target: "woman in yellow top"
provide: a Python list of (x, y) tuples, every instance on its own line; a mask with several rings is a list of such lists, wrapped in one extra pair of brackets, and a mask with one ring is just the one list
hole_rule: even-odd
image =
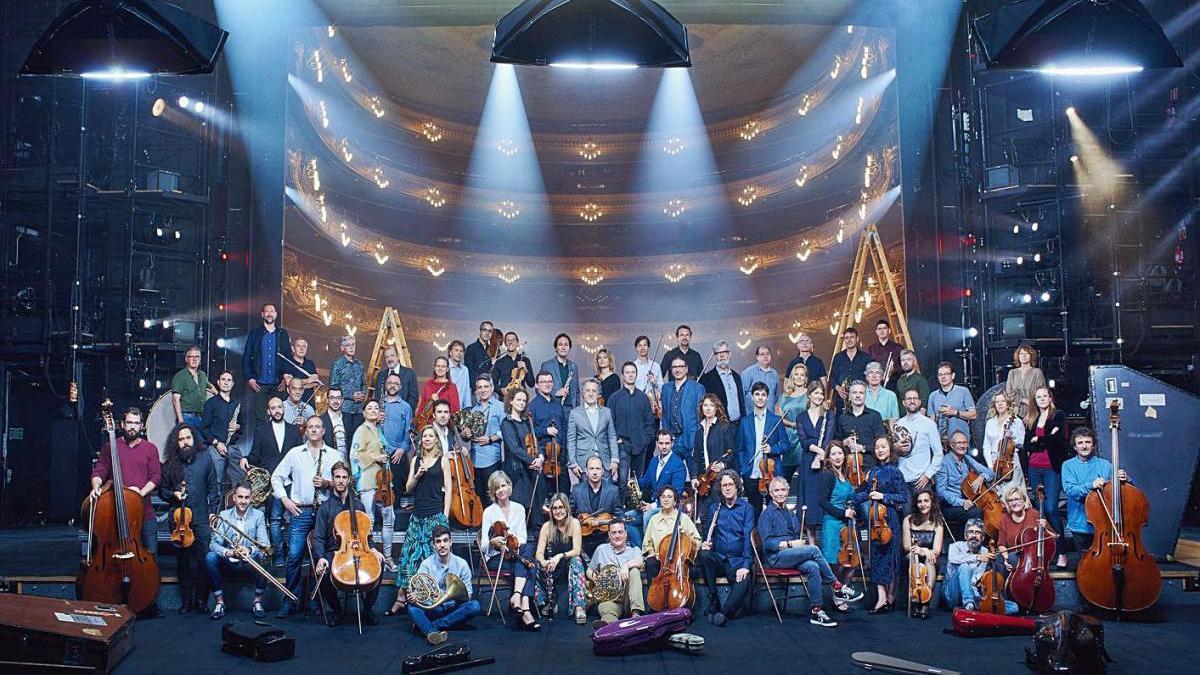
[(689, 517), (677, 509), (677, 495), (673, 486), (665, 485), (658, 491), (657, 500), (660, 510), (650, 518), (645, 529), (642, 548), (647, 579), (651, 580), (656, 577), (660, 568), (658, 557), (658, 548), (662, 540), (671, 537), (676, 523), (676, 514), (682, 519), (679, 523), (681, 535), (692, 539), (698, 547), (702, 540), (695, 525)]
[[(363, 405), (363, 422), (356, 430), (352, 438), (349, 452), (354, 481), (373, 529), (375, 516), (374, 499), (382, 474), (381, 470), (384, 463), (388, 461), (382, 434), (377, 425), (381, 414), (381, 407), (378, 401), (372, 400)], [(394, 540), (394, 508), (382, 506), (383, 558), (385, 569), (390, 572), (395, 571), (395, 563), (392, 558), (392, 551)]]

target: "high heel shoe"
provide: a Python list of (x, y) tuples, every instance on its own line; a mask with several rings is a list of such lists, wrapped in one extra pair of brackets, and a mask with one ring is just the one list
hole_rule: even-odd
[(889, 602), (885, 602), (882, 606), (876, 607), (868, 610), (868, 614), (875, 615), (880, 615), (885, 614), (889, 612), (893, 609), (893, 603)]
[[(540, 631), (541, 625), (534, 617), (531, 610), (527, 609), (521, 611), (521, 626), (523, 630), (534, 632)], [(528, 618), (529, 622), (524, 621)]]

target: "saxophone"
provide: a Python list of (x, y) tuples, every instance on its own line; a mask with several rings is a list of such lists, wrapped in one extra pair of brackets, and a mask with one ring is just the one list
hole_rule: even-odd
[(646, 503), (643, 501), (639, 484), (637, 478), (631, 474), (627, 481), (626, 488), (626, 510), (633, 511), (640, 510), (640, 507)]

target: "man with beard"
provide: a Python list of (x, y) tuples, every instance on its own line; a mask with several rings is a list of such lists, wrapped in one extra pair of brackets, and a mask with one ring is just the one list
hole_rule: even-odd
[[(272, 474), (284, 455), (291, 449), (304, 442), (296, 425), (289, 424), (284, 421), (284, 403), (279, 397), (272, 397), (268, 404), (268, 421), (258, 423), (249, 455), (240, 460), (242, 472), (248, 472), (251, 466), (260, 468)], [(270, 537), (274, 552), (274, 565), (281, 568), (284, 563), (284, 542), (282, 538), (283, 504), (273, 494), (263, 506), (269, 523)]]
[(348, 448), (354, 433), (362, 422), (362, 413), (351, 413), (347, 409), (351, 402), (346, 401), (343, 391), (339, 388), (331, 385), (327, 393), (327, 411), (320, 416), (324, 427), (324, 444), (336, 449), (342, 456), (347, 456)]
[(705, 392), (715, 394), (724, 408), (731, 423), (737, 423), (744, 415), (748, 414), (751, 407), (749, 392), (743, 389), (744, 377), (730, 366), (731, 350), (727, 341), (721, 340), (713, 345), (714, 367), (699, 377), (698, 383), (704, 387)]
[(254, 328), (248, 335), (243, 354), (243, 375), (248, 387), (254, 394), (255, 418), (265, 421), (267, 404), (275, 389), (282, 379), (282, 374), (278, 356), (280, 351), (290, 344), (290, 338), (286, 330), (277, 324), (277, 309), (274, 303), (269, 302), (262, 305), (261, 311), (262, 325)]
[(240, 475), (231, 479), (230, 474), (236, 474), (236, 457), (230, 455), (230, 447), (239, 436), (240, 425), (236, 416), (239, 404), (231, 395), (234, 384), (233, 374), (227, 370), (219, 375), (216, 381), (218, 394), (208, 399), (205, 403), (202, 416), (203, 421), (199, 436), (195, 439), (198, 445), (202, 438), (208, 447), (208, 453), (212, 461), (219, 485), (219, 494), (225, 494), (228, 485), (240, 480)]
[[(479, 338), (465, 348), (463, 361), (468, 370), (470, 384), (473, 386), (477, 381), (478, 376), (482, 373), (489, 373), (493, 364), (488, 354), (488, 348), (494, 329), (493, 323), (489, 321), (483, 321), (479, 326)], [(467, 402), (469, 407), (470, 398), (468, 397)]]
[[(208, 585), (204, 577), (204, 557), (209, 547), (209, 514), (219, 511), (221, 497), (224, 493), (220, 491), (214, 464), (209, 453), (196, 445), (197, 434), (190, 425), (179, 425), (166, 444), (166, 459), (161, 472), (162, 483), (159, 487), (159, 497), (170, 506), (169, 520), (174, 518), (176, 508), (189, 507), (192, 513), (191, 528), (195, 536), (192, 545), (186, 548), (175, 546), (181, 598), (180, 615), (192, 610), (201, 613), (207, 612)], [(200, 583), (196, 584), (196, 575), (200, 575)]]
[(689, 349), (693, 333), (691, 328), (686, 325), (679, 325), (676, 330), (675, 334), (678, 346), (668, 351), (664, 356), (661, 362), (661, 373), (670, 374), (670, 367), (675, 358), (682, 358), (687, 368), (686, 376), (694, 381), (701, 376), (704, 365), (703, 359), (697, 351)]
[[(117, 454), (121, 469), (121, 480), (126, 489), (134, 491), (143, 498), (143, 523), (139, 534), (143, 546), (148, 552), (157, 557), (157, 524), (150, 496), (161, 481), (161, 467), (158, 448), (149, 441), (140, 438), (144, 418), (139, 408), (131, 407), (124, 413), (120, 429), (121, 434), (117, 439)], [(112, 463), (110, 450), (107, 443), (101, 450), (91, 473), (91, 499), (98, 499), (101, 493), (101, 486), (112, 477)], [(164, 616), (155, 603), (142, 612), (143, 618), (157, 618)]]
[(394, 374), (399, 380), (399, 397), (409, 404), (411, 410), (415, 410), (418, 400), (420, 391), (418, 387), (415, 372), (412, 368), (404, 366), (399, 359), (397, 348), (389, 345), (385, 350), (384, 355), (385, 365), (380, 370), (376, 377), (373, 390), (375, 398), (382, 399), (387, 388), (387, 379)]
[(905, 395), (903, 404), (906, 415), (900, 418), (896, 424), (908, 430), (910, 439), (907, 446), (897, 446), (899, 456), (897, 464), (912, 494), (929, 487), (941, 466), (944, 458), (944, 449), (938, 434), (938, 430), (933, 420), (921, 413), (919, 393), (910, 389)]
[[(313, 573), (321, 579), (320, 592), (322, 599), (332, 609), (326, 623), (331, 628), (343, 623), (342, 605), (339, 601), (329, 568), (340, 545), (334, 529), (335, 518), (341, 511), (351, 511), (351, 518), (354, 511), (366, 512), (364, 505), (349, 489), (351, 477), (349, 466), (339, 459), (331, 469), (330, 497), (317, 510), (312, 533), (312, 550), (317, 563)], [(378, 624), (373, 609), (379, 589), (379, 583), (364, 591), (362, 601), (362, 621), (370, 626)], [(374, 549), (368, 550), (378, 558), (378, 564), (382, 565), (383, 555)]]
[(287, 397), (284, 403), (284, 419), (286, 423), (301, 425), (306, 418), (316, 413), (313, 406), (303, 401), (304, 390), (301, 380), (294, 378), (287, 388)]
[[(984, 527), (982, 521), (977, 518), (971, 518), (965, 524), (963, 540), (952, 543), (949, 547), (947, 567), (942, 589), (945, 600), (952, 607), (961, 606), (969, 610), (977, 610), (979, 602), (979, 594), (976, 584), (995, 556), (995, 552), (983, 549)], [(1016, 614), (1019, 609), (1016, 603), (1010, 600), (1004, 600), (1004, 614)]]
[(569, 354), (572, 347), (572, 341), (569, 335), (562, 333), (555, 337), (553, 344), (555, 352), (555, 357), (542, 363), (538, 371), (550, 373), (553, 379), (553, 390), (552, 394), (562, 405), (567, 415), (572, 407), (579, 406), (580, 398), (580, 374), (576, 363), (569, 358)]
[(401, 395), (401, 376), (394, 373), (388, 373), (385, 379), (381, 404), (384, 420), (380, 427), (386, 451), (389, 455), (389, 460), (392, 465), (393, 489), (397, 495), (402, 493), (407, 479), (407, 463), (403, 459), (410, 447), (410, 434), (412, 422), (413, 409)]

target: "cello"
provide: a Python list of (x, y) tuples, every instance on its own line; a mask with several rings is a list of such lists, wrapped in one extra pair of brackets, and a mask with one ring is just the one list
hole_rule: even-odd
[(1036, 527), (1029, 527), (1022, 531), (1014, 548), (1021, 548), (1020, 556), (1017, 566), (1008, 577), (1008, 593), (1020, 607), (1030, 612), (1039, 613), (1048, 611), (1053, 607), (1056, 595), (1053, 580), (1050, 576), (1049, 563), (1056, 553), (1055, 535), (1047, 532), (1040, 512), (1044, 505), (1044, 488), (1040, 484), (1037, 489), (1039, 518)]
[(108, 436), (112, 477), (95, 500), (89, 495), (82, 504), (81, 520), (88, 523), (87, 551), (76, 578), (76, 595), (78, 599), (104, 603), (125, 604), (136, 614), (154, 603), (160, 584), (159, 570), (154, 555), (143, 547), (139, 537), (144, 517), (144, 503), (140, 493), (133, 499), (125, 492), (136, 488), (124, 486), (112, 413), (113, 402), (106, 399), (102, 406), (102, 415)]
[(1119, 443), (1119, 402), (1114, 399), (1110, 405), (1110, 422), (1112, 449), (1113, 479), (1089, 494), (1085, 502), (1086, 515), (1095, 532), (1092, 546), (1083, 555), (1078, 566), (1077, 581), (1080, 594), (1091, 604), (1101, 608), (1124, 612), (1140, 611), (1155, 604), (1161, 592), (1161, 573), (1154, 558), (1144, 547), (1141, 531), (1148, 521), (1149, 507), (1145, 493), (1128, 483), (1120, 480)]
[(451, 483), (450, 517), (461, 525), (468, 528), (477, 528), (482, 524), (483, 508), (482, 503), (474, 487), (474, 467), (469, 457), (465, 456), (465, 450), (461, 448), (453, 452), (449, 462)]
[(997, 486), (1003, 485), (1013, 470), (1011, 468), (1007, 474), (993, 482), (990, 487), (984, 481), (978, 490), (974, 489), (974, 484), (981, 476), (969, 467), (967, 474), (960, 485), (962, 493), (968, 504), (967, 508), (974, 505), (982, 511), (985, 535), (994, 540), (998, 535), (999, 527), (1005, 512), (1003, 501), (997, 491)]
[(331, 580), (336, 588), (355, 593), (356, 601), (361, 603), (361, 592), (372, 589), (380, 583), (382, 571), (381, 559), (370, 546), (371, 525), (368, 515), (363, 511), (354, 508), (354, 491), (351, 485), (347, 490), (347, 501), (349, 508), (339, 511), (334, 518), (333, 525), (334, 535), (338, 541), (339, 548), (333, 554), (329, 569)]
[(693, 607), (695, 600), (695, 589), (690, 577), (690, 568), (698, 553), (697, 544), (691, 538), (681, 535), (680, 528), (682, 513), (677, 508), (676, 517), (671, 536), (660, 541), (657, 553), (660, 561), (660, 571), (651, 582), (647, 594), (647, 604), (652, 610), (657, 612), (685, 607)]

